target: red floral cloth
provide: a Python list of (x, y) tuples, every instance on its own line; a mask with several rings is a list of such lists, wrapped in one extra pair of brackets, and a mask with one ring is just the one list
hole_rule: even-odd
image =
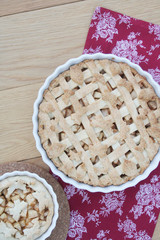
[[(158, 168), (151, 173), (147, 179), (141, 182), (134, 187), (118, 192), (114, 192), (106, 194), (102, 193), (91, 193), (87, 191), (78, 189), (71, 185), (65, 183), (60, 179), (58, 179), (63, 187), (69, 201), (71, 213), (71, 220), (67, 240), (81, 240), (118, 240), (128, 239), (139, 240), (151, 240), (155, 226), (160, 210), (160, 163)], [(139, 65), (153, 76), (154, 80), (160, 84), (160, 26), (149, 23), (106, 9), (97, 7), (93, 15), (90, 26), (83, 54), (84, 53), (90, 53), (90, 54), (98, 52), (108, 53), (112, 53), (121, 57), (126, 57), (131, 61)]]

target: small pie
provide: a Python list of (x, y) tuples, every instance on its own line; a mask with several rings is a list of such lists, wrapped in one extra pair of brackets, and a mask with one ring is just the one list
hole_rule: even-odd
[(39, 106), (38, 120), (39, 126), (38, 133), (40, 137), (41, 143), (46, 152), (48, 157), (60, 171), (76, 181), (94, 186), (100, 186), (119, 185), (128, 181), (143, 173), (153, 159), (158, 151), (160, 140), (160, 100), (147, 80), (127, 64), (122, 62), (118, 63), (107, 59), (102, 60), (85, 60), (79, 64), (73, 65), (53, 80), (43, 94), (43, 99)]
[(13, 177), (9, 177), (5, 179), (0, 182), (0, 239), (7, 240), (27, 240), (36, 239), (44, 233), (49, 227), (52, 221), (54, 213), (54, 206), (52, 198), (50, 194), (46, 188), (41, 182), (34, 178), (26, 176), (15, 176)]

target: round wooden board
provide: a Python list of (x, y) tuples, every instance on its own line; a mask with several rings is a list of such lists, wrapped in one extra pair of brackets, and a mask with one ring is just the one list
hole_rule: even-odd
[(7, 172), (18, 171), (27, 171), (33, 173), (35, 173), (46, 180), (53, 188), (53, 189), (57, 196), (57, 198), (59, 205), (59, 215), (55, 229), (52, 231), (51, 235), (46, 239), (49, 240), (65, 240), (67, 236), (68, 231), (70, 222), (70, 213), (69, 204), (66, 196), (61, 186), (54, 177), (42, 168), (36, 165), (28, 163), (19, 163), (14, 163), (0, 164), (0, 175), (2, 175)]

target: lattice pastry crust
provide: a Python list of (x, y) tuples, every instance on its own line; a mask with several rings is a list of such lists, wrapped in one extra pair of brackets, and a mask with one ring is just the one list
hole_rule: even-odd
[(44, 91), (42, 103), (39, 106), (39, 112), (38, 116), (39, 120), (39, 134), (42, 145), (50, 159), (51, 159), (58, 169), (77, 181), (96, 186), (118, 185), (134, 178), (145, 170), (152, 160), (158, 151), (160, 139), (160, 100), (155, 93), (152, 87), (143, 76), (139, 75), (137, 71), (125, 63), (119, 63), (109, 60), (86, 60), (78, 64), (71, 66), (70, 69), (64, 72), (51, 82), (48, 89)]
[(0, 239), (17, 240), (27, 240), (36, 239), (44, 233), (49, 227), (52, 221), (53, 216), (54, 212), (54, 206), (52, 198), (50, 194), (43, 184), (34, 178), (26, 176), (16, 176), (14, 177), (9, 177), (1, 181), (0, 186)]

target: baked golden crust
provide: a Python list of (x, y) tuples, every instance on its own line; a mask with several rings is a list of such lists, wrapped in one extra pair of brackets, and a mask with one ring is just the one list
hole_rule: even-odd
[(160, 139), (160, 100), (155, 93), (152, 87), (142, 75), (125, 63), (117, 63), (113, 61), (104, 59), (106, 60), (86, 60), (78, 64), (73, 66), (68, 70), (64, 72), (51, 82), (49, 88), (44, 92), (43, 99), (39, 107), (39, 112), (38, 116), (39, 120), (39, 134), (42, 145), (48, 156), (53, 162), (58, 169), (77, 181), (96, 186), (118, 185), (134, 178), (146, 169), (158, 151)]
[(16, 176), (12, 177), (8, 177), (0, 182), (0, 239), (19, 240), (17, 239), (25, 240), (36, 239), (44, 233), (48, 229), (51, 224), (54, 212), (54, 206), (52, 198), (50, 194), (44, 185), (36, 179), (31, 177), (25, 176)]

